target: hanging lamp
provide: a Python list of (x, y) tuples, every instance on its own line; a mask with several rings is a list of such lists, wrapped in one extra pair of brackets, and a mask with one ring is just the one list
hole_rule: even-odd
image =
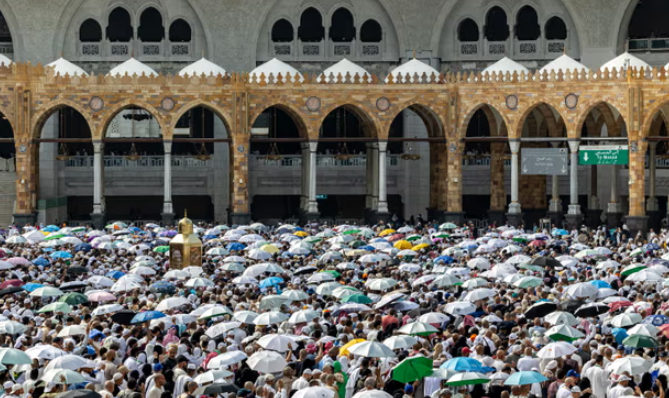
[[(140, 156), (136, 148), (136, 146), (134, 142), (131, 145), (131, 149), (129, 154), (123, 157), (126, 159), (130, 161), (135, 161), (139, 160)], [(135, 137), (134, 132), (135, 112), (135, 109), (133, 106), (132, 110), (131, 121), (131, 136), (134, 140)]]
[[(68, 148), (65, 142), (60, 142), (58, 152), (55, 160), (64, 161), (69, 159), (72, 157), (69, 152)], [(66, 138), (65, 119), (64, 114), (64, 110), (61, 109), (59, 112), (59, 131), (61, 134), (63, 139)]]
[[(348, 160), (353, 156), (349, 152), (346, 141), (344, 139), (343, 143), (340, 143), (337, 155), (335, 157), (336, 160), (344, 161)], [(336, 126), (337, 134), (338, 136), (341, 129), (340, 126), (341, 114), (343, 114), (343, 138), (346, 139), (347, 135), (346, 113), (345, 109), (341, 109), (341, 113), (338, 112), (336, 122)]]
[[(409, 145), (408, 152), (404, 153), (401, 155), (401, 159), (405, 160), (414, 161), (421, 159), (421, 157), (417, 152), (416, 154), (410, 142)], [(413, 137), (416, 138), (418, 137)]]
[[(204, 142), (202, 142), (200, 147), (195, 157), (196, 159), (201, 161), (205, 161), (210, 160), (211, 156), (207, 150), (206, 146)], [(205, 109), (201, 108), (202, 117), (201, 124), (201, 138), (204, 139), (205, 137)]]
[[(277, 145), (276, 142), (270, 142), (268, 153), (266, 157), (267, 160), (276, 161), (281, 160), (282, 158)], [(272, 125), (270, 125), (270, 137), (276, 138), (277, 134), (276, 127), (276, 121), (277, 117), (276, 112), (276, 108), (273, 108), (273, 113), (274, 111)], [(273, 124), (273, 129), (272, 127)]]

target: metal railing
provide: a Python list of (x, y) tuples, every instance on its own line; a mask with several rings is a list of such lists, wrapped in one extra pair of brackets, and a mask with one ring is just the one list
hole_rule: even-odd
[(669, 38), (645, 38), (643, 39), (629, 39), (628, 42), (629, 52), (636, 52), (669, 51)]
[[(136, 160), (130, 160), (123, 156), (104, 156), (104, 168), (164, 168), (164, 156), (142, 156)], [(211, 160), (201, 160), (187, 156), (172, 156), (172, 168), (200, 168), (209, 167)], [(62, 161), (66, 168), (93, 168), (93, 156), (74, 156), (66, 160)]]
[[(364, 156), (353, 156), (347, 159), (337, 159), (335, 155), (318, 155), (316, 163), (318, 167), (328, 168), (329, 167), (365, 167), (367, 164), (367, 158)], [(302, 164), (302, 155), (284, 155), (279, 159), (273, 160), (268, 158), (264, 155), (250, 155), (255, 164), (261, 167), (300, 167)], [(396, 155), (389, 155), (387, 158), (387, 165), (390, 167), (395, 167), (399, 165), (400, 161), (400, 156)]]

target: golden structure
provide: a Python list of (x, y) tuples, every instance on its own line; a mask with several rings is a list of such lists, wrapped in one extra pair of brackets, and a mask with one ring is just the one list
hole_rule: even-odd
[(178, 234), (170, 242), (169, 247), (170, 259), (169, 263), (171, 269), (182, 269), (191, 266), (201, 267), (202, 263), (202, 242), (193, 231), (193, 223), (184, 213), (184, 218), (179, 221), (178, 226)]

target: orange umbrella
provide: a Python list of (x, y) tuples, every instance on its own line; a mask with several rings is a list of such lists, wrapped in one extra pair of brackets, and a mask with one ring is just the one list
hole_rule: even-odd
[(363, 339), (353, 339), (346, 344), (340, 348), (339, 355), (347, 355), (349, 354), (348, 349), (349, 348), (354, 345), (363, 342), (367, 340)]

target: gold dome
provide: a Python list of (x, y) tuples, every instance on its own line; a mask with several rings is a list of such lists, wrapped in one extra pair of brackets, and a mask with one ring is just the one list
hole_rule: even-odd
[(193, 233), (193, 222), (188, 218), (187, 217), (187, 211), (184, 211), (184, 218), (180, 220), (178, 226), (178, 230), (179, 234), (188, 235)]

